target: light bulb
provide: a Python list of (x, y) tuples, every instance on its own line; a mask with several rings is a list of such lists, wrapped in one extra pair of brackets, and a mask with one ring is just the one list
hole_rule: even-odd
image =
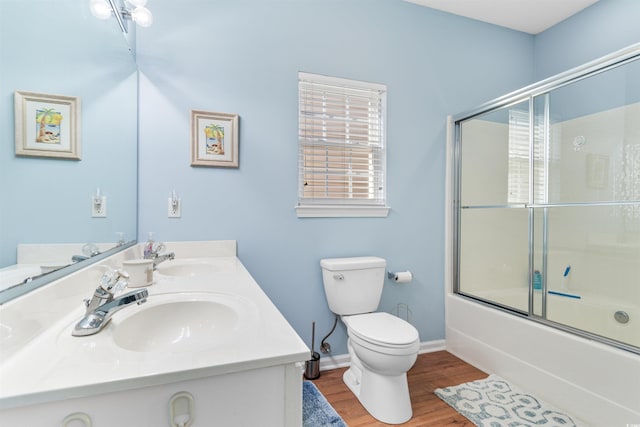
[(90, 10), (93, 16), (99, 19), (107, 19), (111, 17), (112, 11), (111, 7), (107, 1), (108, 0), (90, 0)]
[(132, 20), (142, 27), (148, 27), (152, 25), (153, 21), (153, 17), (149, 9), (142, 7), (136, 7), (131, 13)]
[(136, 7), (143, 7), (147, 4), (147, 0), (127, 0), (127, 2)]

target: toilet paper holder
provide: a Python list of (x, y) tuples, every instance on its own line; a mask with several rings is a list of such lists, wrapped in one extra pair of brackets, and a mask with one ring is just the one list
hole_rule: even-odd
[(406, 271), (396, 272), (388, 271), (388, 278), (397, 282), (398, 282), (402, 283), (411, 281), (413, 277), (411, 271), (407, 270)]

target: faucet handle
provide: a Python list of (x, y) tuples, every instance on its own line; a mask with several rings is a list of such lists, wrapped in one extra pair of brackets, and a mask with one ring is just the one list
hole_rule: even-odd
[[(124, 279), (125, 280), (118, 280), (114, 286), (112, 287), (111, 291), (114, 295), (120, 293), (124, 288), (128, 286), (128, 280)], [(128, 275), (127, 273), (127, 277), (128, 279)]]
[(165, 245), (161, 242), (154, 242), (150, 240), (150, 241), (145, 244), (144, 251), (144, 259), (153, 259), (157, 258), (162, 251), (165, 250)]
[(166, 247), (164, 243), (160, 242), (158, 242), (153, 245), (153, 253), (156, 255), (160, 254), (161, 252), (165, 250)]
[(116, 293), (124, 289), (127, 285), (127, 279), (129, 279), (129, 274), (119, 269), (110, 269), (103, 274), (100, 280), (100, 287), (104, 290), (111, 293)]
[(83, 244), (82, 250), (83, 254), (88, 257), (92, 257), (101, 254), (97, 245), (93, 243), (88, 243), (84, 245)]

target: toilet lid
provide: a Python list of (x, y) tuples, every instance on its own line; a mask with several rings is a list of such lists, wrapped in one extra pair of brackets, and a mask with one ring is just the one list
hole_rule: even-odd
[(344, 320), (351, 332), (358, 336), (363, 340), (384, 345), (396, 345), (400, 346), (410, 344), (418, 340), (419, 336), (418, 331), (412, 325), (400, 318), (388, 313), (380, 312), (348, 316)]

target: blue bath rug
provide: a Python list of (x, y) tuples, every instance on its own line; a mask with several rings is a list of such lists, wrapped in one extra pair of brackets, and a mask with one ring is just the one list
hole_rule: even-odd
[(548, 404), (527, 393), (522, 392), (505, 380), (495, 375), (491, 375), (483, 380), (474, 381), (451, 387), (433, 390), (436, 395), (479, 427), (532, 427), (536, 426), (553, 427), (586, 427), (585, 423), (567, 414), (560, 412)]
[(303, 427), (322, 427), (326, 426), (337, 427), (348, 427), (322, 394), (311, 381), (303, 381)]

